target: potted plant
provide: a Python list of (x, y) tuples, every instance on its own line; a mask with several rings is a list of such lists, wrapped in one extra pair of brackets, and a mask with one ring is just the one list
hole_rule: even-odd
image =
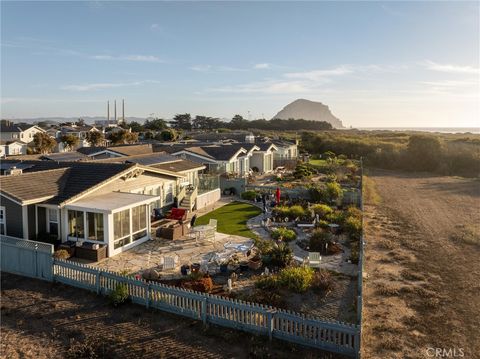
[(257, 270), (261, 268), (262, 264), (262, 259), (261, 257), (258, 253), (249, 259), (248, 264), (249, 268), (253, 270)]

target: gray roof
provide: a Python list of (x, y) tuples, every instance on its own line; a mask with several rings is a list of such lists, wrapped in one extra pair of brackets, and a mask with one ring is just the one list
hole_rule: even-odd
[(75, 152), (58, 152), (60, 153), (55, 153), (44, 155), (40, 158), (42, 159), (54, 161), (63, 161), (72, 162), (84, 160), (88, 158), (87, 156), (81, 153)]
[(102, 146), (93, 146), (91, 147), (82, 147), (77, 149), (76, 151), (83, 154), (88, 156), (95, 153), (100, 152), (106, 149), (106, 147)]
[(1, 192), (19, 201), (40, 200), (50, 197), (52, 197), (45, 202), (51, 204), (60, 204), (65, 201), (73, 198), (123, 172), (135, 165), (129, 164), (119, 164), (86, 162), (70, 163), (68, 167), (54, 169), (21, 174), (16, 176), (4, 176), (0, 177), (0, 188)]
[(191, 161), (187, 160), (178, 160), (178, 157), (177, 160), (178, 161), (159, 164), (152, 165), (151, 167), (158, 168), (156, 169), (166, 170), (174, 172), (181, 172), (188, 171), (196, 169), (201, 169), (205, 167), (205, 166), (196, 162)]

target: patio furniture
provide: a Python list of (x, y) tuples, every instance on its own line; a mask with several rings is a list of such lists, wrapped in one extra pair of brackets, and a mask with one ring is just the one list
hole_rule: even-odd
[(168, 270), (175, 269), (179, 259), (178, 255), (174, 255), (176, 256), (163, 256), (160, 261), (163, 270)]
[(212, 227), (216, 230), (217, 228), (217, 220), (215, 219), (211, 219), (210, 218), (209, 223), (208, 225)]
[(181, 221), (185, 221), (187, 218), (187, 211), (186, 209), (178, 208), (172, 208), (171, 212), (167, 217), (167, 219), (171, 219)]
[(198, 245), (199, 240), (200, 241), (211, 241), (215, 242), (215, 232), (216, 232), (215, 228), (209, 225), (200, 225), (202, 226), (197, 226), (192, 228), (192, 231), (195, 235), (195, 239)]
[(321, 260), (322, 259), (320, 253), (318, 252), (309, 252), (308, 257), (308, 262), (310, 267), (315, 268), (320, 268)]
[(102, 259), (106, 258), (107, 250), (107, 246), (104, 244), (97, 244), (99, 248), (96, 248), (95, 243), (85, 242), (80, 246), (76, 246), (75, 251), (76, 257), (83, 259), (91, 260), (96, 262)]
[(77, 242), (68, 240), (68, 241), (61, 243), (58, 249), (61, 250), (66, 250), (68, 253), (70, 257), (71, 257), (75, 256), (76, 248), (76, 243)]
[(157, 236), (167, 239), (174, 240), (178, 239), (182, 237), (184, 233), (184, 225), (175, 221), (170, 221), (170, 223), (168, 223), (163, 226), (158, 228), (157, 231)]

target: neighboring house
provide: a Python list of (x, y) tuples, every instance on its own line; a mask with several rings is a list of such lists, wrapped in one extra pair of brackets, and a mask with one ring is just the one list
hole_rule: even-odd
[(251, 132), (245, 131), (236, 131), (234, 132), (227, 132), (219, 133), (211, 132), (189, 133), (188, 136), (193, 139), (204, 142), (210, 142), (219, 143), (223, 142), (246, 143), (252, 143), (256, 140), (254, 136)]
[(250, 160), (250, 165), (252, 169), (258, 169), (259, 174), (264, 174), (272, 172), (274, 169), (274, 156), (277, 150), (278, 150), (276, 146), (272, 143), (258, 143), (254, 145), (259, 149), (254, 151)]
[(36, 125), (26, 124), (16, 124), (10, 121), (6, 121), (2, 120), (0, 123), (0, 140), (5, 141), (20, 141), (28, 144), (32, 142), (35, 134), (40, 132), (44, 132), (46, 131)]
[(56, 236), (63, 242), (69, 240), (107, 245), (107, 256), (113, 256), (148, 240), (151, 236), (151, 209), (171, 206), (177, 193), (177, 187), (184, 175), (167, 170), (134, 164), (83, 162), (71, 163), (66, 167), (0, 177), (0, 213), (2, 233), (9, 236), (27, 239), (34, 239), (45, 233)]
[(296, 160), (298, 157), (298, 141), (294, 142), (291, 142), (283, 140), (270, 140), (270, 142), (274, 144), (277, 148), (277, 150), (275, 153), (274, 159), (277, 160)]
[(0, 140), (0, 157), (10, 156), (15, 155), (26, 155), (27, 153), (27, 143), (25, 143), (21, 141), (6, 141)]
[[(54, 152), (62, 152), (73, 151), (85, 147), (90, 147), (90, 143), (87, 141), (88, 133), (93, 132), (102, 132), (94, 126), (86, 125), (80, 126), (73, 124), (71, 125), (65, 125), (60, 127), (60, 129), (55, 132), (55, 137), (57, 141), (57, 145)], [(67, 135), (71, 135), (77, 137), (79, 141), (77, 145), (73, 148), (66, 146), (61, 140), (62, 136), (66, 136)], [(53, 134), (53, 129), (49, 131)]]

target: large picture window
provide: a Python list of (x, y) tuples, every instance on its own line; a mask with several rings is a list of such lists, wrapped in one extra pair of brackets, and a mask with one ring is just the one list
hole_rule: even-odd
[(83, 238), (84, 238), (84, 212), (80, 211), (70, 210), (68, 212), (68, 217), (69, 235), (70, 237)]
[(121, 247), (131, 242), (130, 233), (130, 213), (129, 209), (114, 213), (114, 248), (116, 249)]
[(146, 205), (143, 205), (132, 208), (132, 233), (135, 233), (146, 228), (147, 226)]
[(103, 241), (104, 239), (104, 218), (103, 220), (104, 214), (100, 213), (87, 212), (87, 221), (88, 235), (88, 239), (93, 240), (99, 241)]

